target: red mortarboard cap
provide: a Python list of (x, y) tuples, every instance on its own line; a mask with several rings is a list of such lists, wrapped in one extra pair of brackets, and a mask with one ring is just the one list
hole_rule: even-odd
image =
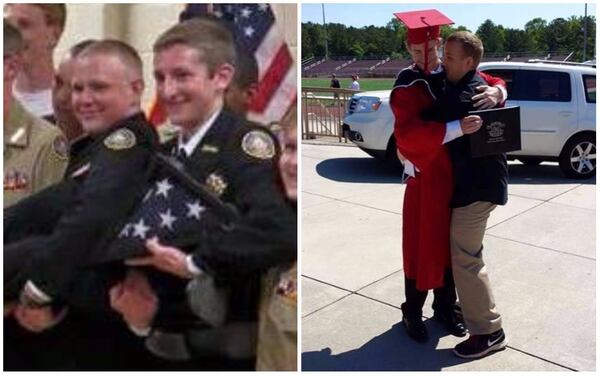
[(454, 22), (438, 11), (434, 9), (427, 10), (423, 10), (407, 12), (393, 13), (407, 28), (407, 39), (409, 44), (420, 44), (439, 37), (440, 35), (440, 26), (453, 24)]

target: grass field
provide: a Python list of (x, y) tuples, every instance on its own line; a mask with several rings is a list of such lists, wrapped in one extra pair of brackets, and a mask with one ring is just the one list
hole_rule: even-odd
[[(382, 90), (390, 90), (393, 86), (395, 79), (393, 78), (369, 78), (367, 79), (359, 79), (360, 88), (365, 91)], [(330, 83), (330, 79), (312, 78), (302, 78), (302, 87), (329, 87)], [(341, 88), (348, 88), (351, 82), (350, 78), (343, 78), (339, 80), (340, 82)]]

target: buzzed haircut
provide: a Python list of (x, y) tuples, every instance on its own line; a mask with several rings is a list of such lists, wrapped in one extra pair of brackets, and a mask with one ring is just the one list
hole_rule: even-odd
[(96, 43), (99, 41), (92, 39), (87, 39), (77, 43), (69, 48), (68, 52), (71, 58), (74, 58), (78, 56), (83, 50), (89, 46), (94, 43)]
[(483, 45), (480, 39), (474, 34), (470, 32), (466, 31), (457, 31), (452, 34), (447, 38), (446, 42), (457, 42), (461, 44), (464, 56), (473, 58), (474, 64), (476, 68), (478, 66), (483, 56), (484, 50)]
[(159, 53), (175, 45), (183, 45), (196, 50), (199, 54), (200, 62), (205, 64), (212, 78), (217, 68), (223, 64), (227, 63), (235, 66), (236, 58), (236, 54), (234, 40), (230, 31), (223, 22), (213, 19), (202, 17), (198, 17), (177, 24), (161, 34), (154, 44), (153, 49), (155, 54)]
[(24, 48), (24, 42), (21, 34), (18, 29), (10, 24), (4, 18), (3, 39), (3, 53), (5, 57), (11, 55), (21, 52)]
[(79, 52), (77, 57), (80, 58), (98, 54), (116, 56), (122, 63), (135, 72), (141, 79), (143, 75), (143, 66), (141, 58), (135, 49), (128, 44), (119, 40), (109, 39), (93, 42)]
[(254, 56), (248, 53), (237, 51), (237, 57), (235, 67), (235, 73), (234, 77), (233, 84), (239, 88), (244, 89), (248, 89), (251, 85), (259, 83), (258, 82), (259, 71), (258, 67), (257, 62)]

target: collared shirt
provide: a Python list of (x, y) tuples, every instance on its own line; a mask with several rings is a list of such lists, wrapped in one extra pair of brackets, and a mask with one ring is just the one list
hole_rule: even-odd
[(15, 84), (13, 87), (13, 95), (30, 113), (40, 118), (47, 117), (45, 116), (53, 115), (54, 111), (52, 105), (52, 90), (48, 89), (32, 92), (22, 92), (17, 89)]
[(204, 123), (200, 125), (192, 136), (186, 141), (183, 140), (183, 136), (181, 132), (179, 133), (178, 148), (179, 150), (183, 150), (188, 157), (193, 153), (215, 121), (221, 112), (223, 106), (219, 106), (214, 112)]

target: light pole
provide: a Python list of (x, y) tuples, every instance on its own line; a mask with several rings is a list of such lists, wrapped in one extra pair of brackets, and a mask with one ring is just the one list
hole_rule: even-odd
[(325, 21), (325, 16), (324, 3), (322, 3), (322, 11), (323, 23), (325, 34), (325, 57), (327, 60), (328, 56), (328, 42), (327, 29)]
[(583, 29), (584, 27), (583, 46), (583, 59), (584, 63), (587, 59), (586, 57), (587, 47), (587, 3), (585, 3), (585, 11)]

